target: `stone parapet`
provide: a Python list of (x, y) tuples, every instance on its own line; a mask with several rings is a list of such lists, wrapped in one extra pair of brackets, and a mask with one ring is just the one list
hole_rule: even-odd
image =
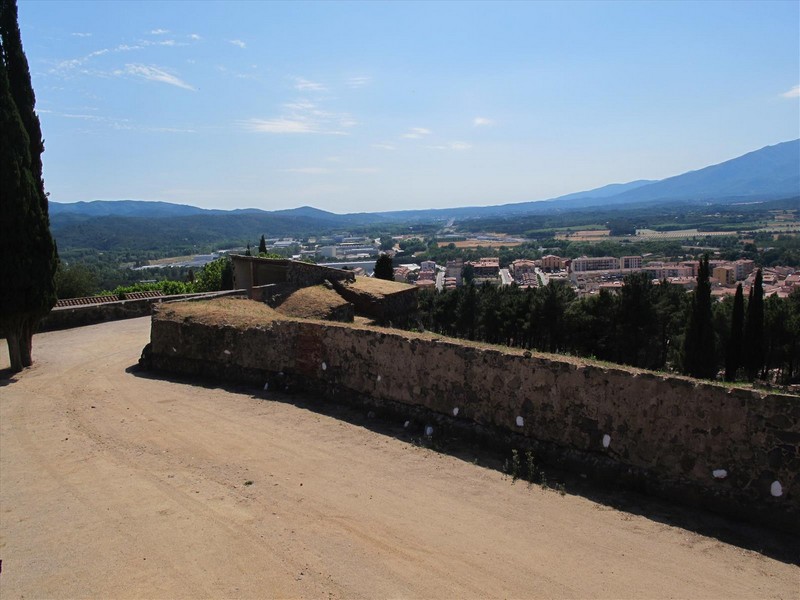
[(149, 365), (158, 370), (288, 387), (418, 414), (422, 411), (441, 420), (507, 438), (512, 445), (527, 441), (546, 460), (604, 479), (610, 478), (660, 495), (742, 518), (800, 531), (800, 397), (770, 393), (632, 369), (400, 331), (277, 317), (234, 325), (205, 320), (186, 306), (177, 311), (166, 307), (154, 313), (151, 340), (145, 354)]

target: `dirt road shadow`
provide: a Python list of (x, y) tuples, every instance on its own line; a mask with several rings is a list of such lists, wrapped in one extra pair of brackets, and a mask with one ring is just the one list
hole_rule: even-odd
[(358, 403), (322, 400), (304, 392), (293, 393), (266, 391), (250, 385), (226, 383), (210, 379), (205, 380), (145, 371), (135, 364), (125, 370), (132, 376), (225, 391), (268, 402), (279, 402), (333, 418), (435, 452), (443, 453), (469, 463), (503, 473), (509, 485), (517, 485), (546, 490), (550, 493), (580, 496), (598, 504), (598, 510), (616, 510), (626, 514), (639, 516), (664, 525), (684, 529), (789, 564), (800, 565), (800, 540), (790, 534), (732, 519), (704, 510), (664, 500), (601, 479), (554, 467), (535, 457), (532, 464), (526, 450), (514, 450), (513, 440), (492, 438), (486, 434), (477, 433), (451, 418), (405, 407), (402, 412), (391, 406), (369, 406)]
[(14, 371), (9, 367), (9, 368), (0, 369), (0, 387), (6, 386), (16, 382), (17, 380), (16, 376), (18, 373)]

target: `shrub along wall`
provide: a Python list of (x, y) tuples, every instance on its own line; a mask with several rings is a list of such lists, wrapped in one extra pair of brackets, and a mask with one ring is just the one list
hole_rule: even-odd
[(147, 363), (155, 369), (185, 374), (211, 376), (254, 383), (272, 382), (418, 414), (422, 413), (508, 439), (511, 444), (526, 440), (550, 461), (576, 468), (589, 475), (620, 480), (651, 492), (721, 512), (800, 531), (800, 401), (798, 397), (723, 386), (689, 379), (521, 352), (400, 331), (290, 319), (235, 326), (204, 321), (202, 314), (175, 313), (166, 306), (155, 311), (150, 344), (145, 353)]

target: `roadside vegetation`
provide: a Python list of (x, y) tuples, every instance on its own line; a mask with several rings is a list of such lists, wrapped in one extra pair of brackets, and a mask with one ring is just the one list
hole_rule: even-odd
[[(447, 336), (549, 352), (569, 354), (642, 368), (677, 372), (708, 378), (722, 377), (734, 345), (742, 358), (733, 367), (729, 380), (769, 379), (782, 383), (796, 382), (800, 376), (800, 292), (796, 291), (785, 299), (774, 296), (764, 299), (758, 293), (744, 303), (744, 314), (751, 317), (738, 320), (738, 329), (733, 318), (735, 297), (695, 308), (695, 293), (687, 294), (683, 288), (666, 282), (656, 285), (644, 274), (628, 275), (618, 294), (602, 290), (599, 294), (578, 298), (570, 287), (552, 282), (545, 287), (523, 289), (516, 286), (468, 285), (445, 291), (421, 290), (419, 297), (420, 327)], [(760, 313), (747, 309), (760, 300), (764, 308)], [(706, 327), (698, 332), (697, 321), (702, 319)]]

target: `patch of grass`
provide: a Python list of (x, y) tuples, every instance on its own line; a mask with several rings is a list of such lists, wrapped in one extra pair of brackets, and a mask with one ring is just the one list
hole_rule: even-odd
[(329, 289), (322, 285), (317, 285), (299, 289), (290, 294), (276, 309), (280, 313), (296, 317), (318, 319), (324, 320), (330, 318), (335, 312), (348, 304), (341, 296), (334, 291)]
[(536, 463), (535, 456), (532, 450), (526, 450), (523, 461), (517, 449), (511, 449), (511, 456), (504, 461), (503, 468), (504, 478), (510, 477), (512, 481), (512, 485), (519, 479), (527, 481), (529, 489), (533, 484), (537, 484), (543, 489), (550, 489), (556, 491), (563, 496), (567, 494), (564, 485), (560, 483), (549, 484), (545, 471), (540, 468)]

